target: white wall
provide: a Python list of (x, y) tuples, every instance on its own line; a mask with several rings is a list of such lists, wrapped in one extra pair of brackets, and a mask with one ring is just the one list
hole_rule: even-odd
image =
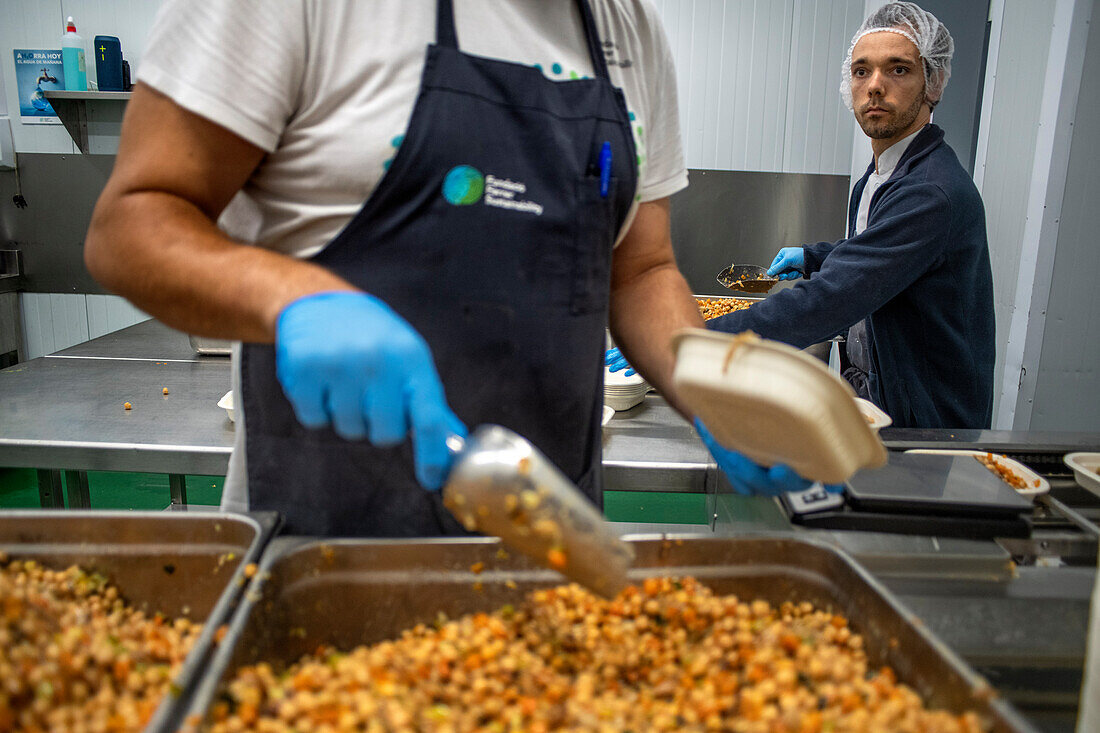
[[(112, 35), (119, 38), (126, 59), (135, 71), (153, 17), (160, 4), (159, 0), (0, 0), (0, 115), (5, 107), (11, 112), (16, 152), (80, 154), (62, 125), (22, 125), (19, 120), (12, 48), (59, 48), (66, 17), (73, 16), (79, 33), (85, 41), (89, 80), (95, 80), (95, 68), (91, 48), (94, 35)], [(23, 318), (25, 358), (35, 358), (149, 318), (120, 297), (100, 295), (23, 293), (20, 299)]]
[[(978, 158), (975, 162), (975, 178), (984, 199), (993, 277), (997, 335), (997, 357), (995, 371), (995, 415), (999, 412), (1007, 342), (1015, 303), (1024, 229), (1026, 224), (1040, 107), (1036, 102), (1042, 95), (1055, 3), (1036, 3), (1025, 0), (1005, 0), (998, 38), (991, 38), (991, 46), (996, 43), (997, 63), (987, 68), (987, 98), (982, 102), (988, 122), (980, 132)], [(994, 425), (1008, 429), (1010, 424)]]
[(121, 297), (104, 295), (21, 293), (20, 298), (24, 328), (24, 348), (27, 359), (43, 356), (148, 319), (148, 315), (140, 311)]
[(692, 168), (848, 175), (851, 157), (852, 117), (839, 98), (840, 69), (849, 39), (863, 18), (864, 0), (656, 0), (677, 65), (680, 111), (687, 165)]
[[(688, 167), (730, 170), (847, 174), (851, 157), (851, 115), (838, 100), (839, 68), (851, 34), (863, 17), (865, 0), (655, 0), (666, 28), (677, 67), (686, 159)], [(7, 85), (6, 101), (17, 109), (11, 48), (57, 48), (66, 15), (72, 15), (89, 48), (95, 34), (117, 35), (132, 69), (136, 69), (147, 32), (161, 2), (155, 0), (0, 0), (0, 52), (7, 54), (0, 62)], [(96, 323), (122, 327), (145, 317), (123, 301), (112, 296), (38, 294), (23, 296), (26, 357), (33, 358), (100, 334)], [(16, 148), (20, 152), (77, 153), (71, 139), (61, 126), (31, 126), (14, 124)], [(92, 316), (106, 308), (112, 315), (109, 319)], [(94, 64), (90, 63), (89, 77), (94, 79)]]
[[(1073, 383), (1063, 377), (1078, 370), (1088, 349), (1059, 350), (1051, 340), (1078, 331), (1087, 339), (1091, 291), (1068, 294), (1054, 290), (1055, 259), (1065, 264), (1094, 246), (1094, 233), (1079, 229), (1088, 219), (1074, 218), (1074, 232), (1060, 233), (1062, 218), (1074, 208), (1063, 209), (1067, 186), (1078, 100), (1086, 99), (1085, 116), (1096, 104), (1080, 91), (1090, 18), (1096, 0), (1058, 0), (1040, 4), (1025, 0), (1000, 0), (993, 5), (1000, 17), (994, 19), (996, 61), (989, 66), (996, 72), (987, 81), (975, 176), (986, 204), (997, 311), (998, 369), (995, 387), (994, 427), (1000, 429), (1033, 430), (1032, 416), (1038, 414), (1047, 429), (1100, 429), (1095, 400), (1091, 395), (1075, 395)], [(1076, 143), (1090, 152), (1094, 142), (1087, 137)], [(1094, 366), (1083, 381), (1094, 384), (1098, 381)], [(1049, 310), (1053, 292), (1059, 309), (1052, 319)], [(1088, 173), (1078, 172), (1078, 185), (1088, 185)], [(1055, 328), (1049, 339), (1045, 333), (1049, 322)]]
[(1096, 144), (1100, 136), (1100, 11), (1094, 1), (1075, 117), (1048, 304), (1038, 372), (1035, 379), (1034, 400), (1030, 428), (1034, 430), (1065, 430), (1100, 431), (1100, 289), (1096, 280), (1100, 271), (1100, 246), (1096, 246), (1100, 223), (1100, 168), (1097, 164)]
[[(129, 63), (135, 72), (149, 30), (161, 0), (0, 0), (0, 65), (5, 83), (7, 107), (14, 117), (18, 117), (17, 95), (12, 48), (59, 48), (66, 18), (71, 15), (85, 43), (89, 81), (95, 81), (95, 66), (91, 48), (94, 35), (109, 35), (119, 37), (124, 57)], [(62, 125), (23, 125), (12, 119), (16, 151), (30, 153), (77, 153), (76, 147)]]

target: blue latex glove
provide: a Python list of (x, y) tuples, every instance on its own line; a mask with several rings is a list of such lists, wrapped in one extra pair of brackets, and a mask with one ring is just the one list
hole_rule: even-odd
[(351, 441), (368, 437), (373, 445), (384, 446), (399, 444), (412, 432), (416, 478), (425, 489), (439, 490), (454, 460), (444, 441), (452, 432), (465, 438), (467, 429), (449, 408), (427, 343), (408, 323), (379, 299), (362, 292), (327, 292), (302, 297), (286, 306), (276, 321), (276, 375), (300, 422), (308, 428), (318, 429), (331, 424), (336, 434)]
[[(790, 467), (780, 464), (767, 468), (763, 467), (739, 453), (726, 448), (717, 442), (699, 419), (695, 417), (694, 424), (697, 431), (721, 470), (725, 473), (735, 491), (746, 496), (759, 495), (774, 496), (787, 492), (806, 491), (813, 483), (801, 477)], [(825, 485), (825, 489), (831, 493), (837, 493), (843, 490), (843, 485)]]
[(805, 263), (804, 250), (800, 247), (787, 247), (781, 248), (773, 260), (767, 272), (768, 276), (775, 276), (782, 280), (790, 280), (798, 278), (803, 275)]
[(619, 371), (625, 368), (627, 370), (624, 376), (632, 376), (637, 373), (630, 365), (617, 347), (607, 350), (605, 357), (605, 365), (609, 367), (610, 371), (615, 372)]

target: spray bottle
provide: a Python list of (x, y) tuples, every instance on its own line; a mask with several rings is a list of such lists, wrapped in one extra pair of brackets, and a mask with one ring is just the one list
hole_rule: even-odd
[(64, 85), (66, 90), (87, 91), (87, 77), (84, 44), (82, 37), (77, 34), (73, 16), (68, 16), (66, 30), (62, 38), (62, 56), (64, 75)]

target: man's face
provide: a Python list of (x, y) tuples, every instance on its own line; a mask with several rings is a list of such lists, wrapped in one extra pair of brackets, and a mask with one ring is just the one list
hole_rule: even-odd
[(923, 68), (917, 47), (904, 36), (891, 32), (875, 32), (862, 37), (852, 51), (851, 82), (854, 111), (857, 121), (865, 133), (873, 139), (900, 139), (914, 130), (919, 117), (927, 117)]

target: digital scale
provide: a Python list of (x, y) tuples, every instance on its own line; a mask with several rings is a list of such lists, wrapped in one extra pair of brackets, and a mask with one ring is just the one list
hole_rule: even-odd
[(973, 538), (1030, 537), (1032, 502), (1029, 497), (1022, 497), (1009, 485), (972, 456), (923, 455), (891, 452), (886, 466), (859, 471), (845, 485), (843, 493), (827, 493), (819, 483), (802, 492), (789, 492), (780, 498), (791, 522), (808, 527)]

